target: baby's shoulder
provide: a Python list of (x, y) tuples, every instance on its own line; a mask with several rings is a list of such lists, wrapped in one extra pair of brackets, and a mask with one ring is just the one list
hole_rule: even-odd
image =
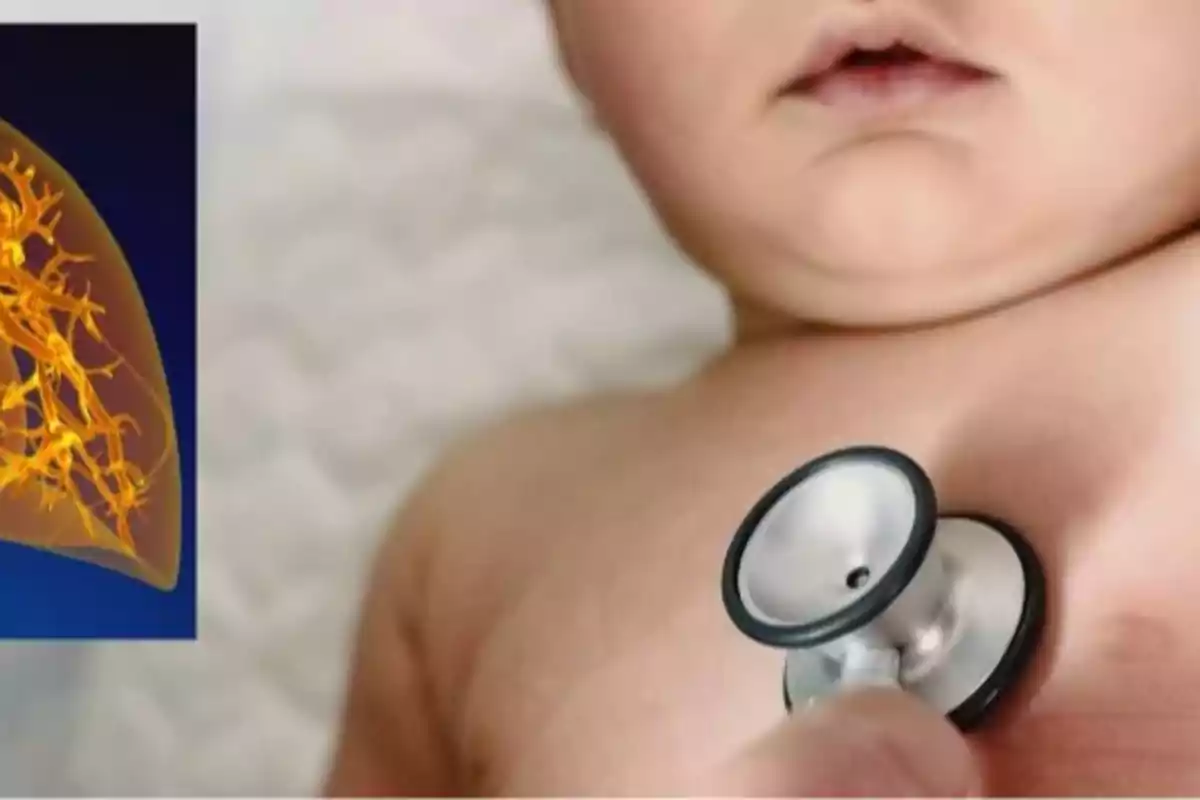
[(522, 412), (460, 437), (407, 494), (370, 567), (369, 588), (363, 604), (341, 738), (329, 779), (332, 794), (453, 795), (455, 759), (442, 747), (459, 748), (449, 733), (480, 642), (540, 563), (539, 544), (554, 528), (551, 507), (561, 509), (587, 495), (575, 484), (619, 449), (644, 401), (628, 397), (597, 399)]
[(648, 393), (603, 396), (522, 410), (462, 435), (443, 451), (414, 493), (409, 504), (446, 523), (451, 523), (459, 535), (470, 529), (490, 529), (514, 519), (526, 522), (538, 513), (538, 509), (585, 486), (639, 452), (644, 430), (663, 412), (663, 395)]
[(544, 560), (548, 550), (569, 540), (571, 534), (612, 499), (612, 476), (626, 472), (647, 451), (644, 430), (663, 414), (657, 395), (628, 395), (603, 397), (522, 411), (470, 432), (447, 448), (405, 502), (392, 537), (395, 549), (384, 558), (406, 572), (406, 606), (420, 618), (411, 622), (428, 633), (425, 642), (435, 663), (432, 673), (447, 676), (462, 668), (471, 648), (466, 642), (477, 641)]
[[(409, 494), (395, 526), (421, 553), (431, 571), (436, 563), (457, 569), (464, 560), (478, 563), (490, 558), (493, 551), (512, 551), (531, 545), (544, 526), (564, 512), (587, 514), (588, 504), (602, 499), (596, 489), (628, 464), (646, 456), (647, 433), (666, 413), (666, 394), (648, 392), (607, 395), (523, 409), (464, 433), (446, 447)], [(434, 574), (433, 581), (451, 583)]]

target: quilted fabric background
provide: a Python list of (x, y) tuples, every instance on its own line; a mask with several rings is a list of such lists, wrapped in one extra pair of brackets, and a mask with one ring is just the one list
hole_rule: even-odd
[(724, 341), (727, 325), (722, 297), (669, 248), (612, 155), (591, 131), (555, 72), (537, 0), (213, 0), (0, 2), (0, 19), (200, 19), (203, 122), (199, 478), (201, 642), (176, 644), (24, 645), (0, 649), (0, 794), (309, 795), (317, 789), (334, 725), (365, 562), (387, 518), (421, 471), (459, 429), (517, 404), (613, 386), (671, 380)]

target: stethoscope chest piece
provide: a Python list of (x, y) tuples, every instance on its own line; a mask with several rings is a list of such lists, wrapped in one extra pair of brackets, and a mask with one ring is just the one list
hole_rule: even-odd
[(784, 650), (784, 701), (790, 711), (850, 686), (868, 683), (896, 685), (928, 702), (964, 729), (975, 726), (1019, 676), (1035, 649), (1045, 613), (1045, 580), (1035, 552), (1015, 530), (996, 520), (974, 515), (939, 516), (933, 485), (920, 467), (906, 455), (883, 447), (853, 447), (829, 453), (801, 467), (774, 486), (751, 510), (730, 544), (722, 577), (722, 596), (731, 619), (744, 634), (763, 644)]

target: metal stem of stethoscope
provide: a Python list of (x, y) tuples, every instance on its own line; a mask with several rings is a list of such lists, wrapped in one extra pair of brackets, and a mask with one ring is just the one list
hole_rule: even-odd
[(859, 684), (894, 684), (925, 699), (964, 728), (975, 725), (1016, 678), (1036, 646), (1044, 614), (1044, 579), (1035, 553), (1018, 533), (996, 520), (967, 515), (939, 518), (932, 482), (915, 462), (897, 451), (880, 447), (852, 447), (824, 455), (786, 476), (756, 504), (734, 536), (724, 566), (721, 591), (730, 618), (744, 634), (765, 645), (785, 650), (785, 702), (789, 708)]

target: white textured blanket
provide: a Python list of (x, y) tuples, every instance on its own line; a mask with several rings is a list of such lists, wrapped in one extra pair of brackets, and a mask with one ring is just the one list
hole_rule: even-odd
[(204, 231), (201, 261), (199, 504), (200, 643), (0, 647), (0, 794), (310, 794), (316, 790), (338, 708), (350, 631), (366, 559), (386, 517), (418, 473), (457, 430), (517, 403), (679, 375), (725, 339), (722, 297), (669, 249), (614, 159), (588, 129), (556, 75), (537, 0), (172, 0), (104, 3), (0, 0), (0, 18), (200, 18), (202, 26)]

